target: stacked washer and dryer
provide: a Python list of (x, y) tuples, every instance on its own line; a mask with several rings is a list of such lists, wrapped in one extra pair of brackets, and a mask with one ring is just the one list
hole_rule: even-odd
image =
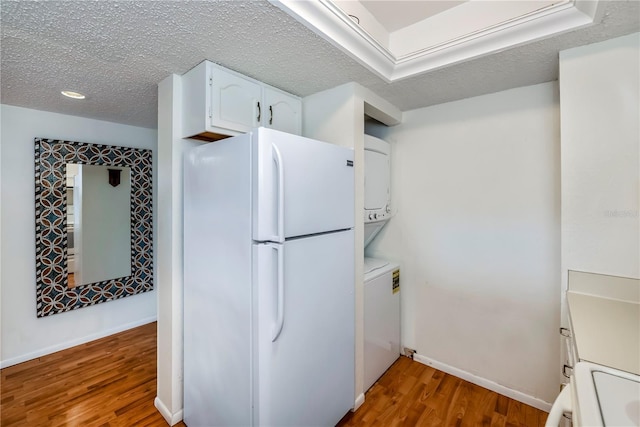
[[(375, 382), (400, 356), (400, 300), (399, 265), (383, 259), (364, 257), (364, 375), (365, 391), (369, 389)], [(390, 144), (376, 137), (365, 135), (364, 143), (365, 153), (365, 203), (364, 217), (365, 239), (364, 243), (365, 249), (391, 217), (390, 166)]]

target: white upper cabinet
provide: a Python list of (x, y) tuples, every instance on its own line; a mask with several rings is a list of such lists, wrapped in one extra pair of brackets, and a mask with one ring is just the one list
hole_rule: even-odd
[(252, 128), (260, 125), (262, 89), (260, 85), (247, 79), (218, 68), (212, 68), (210, 76), (210, 103), (211, 107), (210, 126), (230, 129), (240, 132), (247, 132)]
[(182, 76), (182, 104), (183, 108), (182, 137), (211, 141), (248, 132), (252, 127), (263, 126), (296, 134), (301, 134), (301, 100), (297, 97), (207, 61), (203, 62)]
[(301, 100), (297, 97), (272, 87), (265, 85), (263, 89), (263, 96), (265, 111), (263, 119), (263, 126), (293, 134), (301, 135)]

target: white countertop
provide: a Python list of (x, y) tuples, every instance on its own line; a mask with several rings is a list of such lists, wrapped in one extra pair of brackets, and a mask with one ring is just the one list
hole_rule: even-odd
[(587, 361), (640, 375), (640, 304), (636, 301), (628, 301), (610, 298), (573, 291), (567, 291), (567, 297), (573, 334), (578, 360)]

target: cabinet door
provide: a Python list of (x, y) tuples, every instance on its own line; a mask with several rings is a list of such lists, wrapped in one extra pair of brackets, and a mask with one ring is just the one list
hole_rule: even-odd
[(236, 75), (214, 67), (212, 71), (211, 90), (211, 127), (224, 128), (240, 132), (247, 132), (252, 128), (260, 125), (261, 120), (265, 113), (264, 107), (260, 104), (262, 89), (260, 85)]
[(264, 90), (264, 100), (265, 110), (263, 114), (263, 126), (293, 134), (301, 135), (301, 100), (297, 97), (265, 85)]

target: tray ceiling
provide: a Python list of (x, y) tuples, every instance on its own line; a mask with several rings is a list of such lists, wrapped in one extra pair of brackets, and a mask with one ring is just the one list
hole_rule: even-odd
[(415, 2), (382, 0), (378, 1), (332, 0), (303, 1), (295, 0), (271, 0), (274, 4), (329, 41), (386, 81), (392, 82), (433, 70), (573, 30), (591, 25), (601, 18), (604, 8), (598, 0), (569, 0), (467, 1), (423, 1)]
[[(374, 17), (389, 33), (398, 30), (426, 19), (464, 3), (469, 0), (464, 0), (460, 1), (456, 0), (407, 1), (401, 0), (395, 1), (381, 0), (360, 0), (360, 4), (370, 12)], [(343, 2), (334, 1), (338, 4)], [(344, 11), (348, 11), (342, 7)]]
[[(404, 111), (473, 96), (558, 79), (558, 51), (640, 31), (640, 1), (605, 1), (602, 17), (595, 24), (438, 68), (391, 83), (271, 3), (264, 1), (145, 1), (141, 0), (61, 1), (0, 0), (1, 102), (5, 104), (151, 128), (157, 125), (157, 83), (173, 73), (179, 75), (206, 59), (300, 96), (305, 96), (352, 81), (370, 89)], [(61, 89), (80, 92), (88, 96), (83, 100), (72, 100), (60, 94)]]

